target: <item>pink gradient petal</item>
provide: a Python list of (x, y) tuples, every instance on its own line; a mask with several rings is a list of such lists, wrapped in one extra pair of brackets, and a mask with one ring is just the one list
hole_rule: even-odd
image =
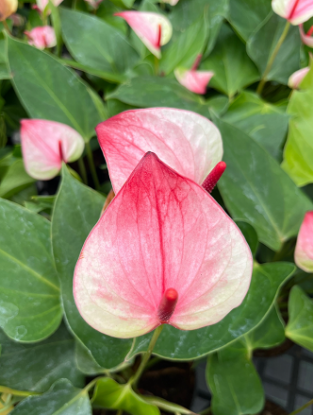
[(155, 154), (147, 153), (133, 172), (121, 190), (113, 200), (87, 238), (76, 266), (74, 276), (74, 295), (76, 304), (83, 318), (98, 331), (114, 337), (127, 338), (142, 335), (154, 329), (166, 318), (168, 323), (182, 330), (192, 330), (216, 323), (241, 303), (247, 292), (250, 282), (253, 262), (250, 250), (242, 234), (235, 224), (210, 195), (200, 186), (191, 180), (183, 177), (159, 160)]
[[(42, 12), (44, 11), (49, 2), (49, 0), (36, 0), (37, 5), (39, 10)], [(52, 3), (56, 6), (57, 6), (63, 2), (63, 0), (52, 0)]]
[(308, 20), (313, 16), (313, 4), (312, 0), (272, 0), (272, 7), (275, 13), (276, 13), (289, 21), (294, 25), (298, 25)]
[(302, 42), (306, 45), (312, 48), (313, 48), (313, 38), (312, 36), (305, 33), (303, 27), (302, 23), (300, 26), (299, 24), (299, 29)]
[(214, 74), (214, 72), (208, 71), (187, 70), (185, 69), (179, 68), (174, 71), (175, 76), (179, 83), (191, 91), (198, 94), (205, 94), (207, 86)]
[(73, 129), (67, 125), (56, 122), (38, 119), (26, 119), (21, 121), (21, 140), (23, 156), (26, 170), (30, 176), (40, 180), (47, 180), (52, 178), (57, 175), (61, 168), (62, 161), (61, 152), (63, 157), (63, 162), (69, 162), (77, 160), (82, 154), (84, 147), (84, 142), (82, 137)]
[(310, 69), (309, 67), (306, 67), (295, 72), (295, 73), (291, 75), (288, 81), (288, 86), (293, 89), (297, 89), (301, 83), (305, 76), (306, 76)]
[(109, 168), (109, 172), (115, 194), (119, 191), (135, 167), (146, 152), (151, 151), (155, 152), (161, 160), (181, 174), (201, 184), (209, 173), (222, 158), (223, 148), (220, 132), (214, 124), (206, 118), (190, 111), (167, 108), (150, 108), (152, 109), (129, 110), (115, 116), (98, 125), (96, 129), (100, 145)]
[(313, 211), (311, 211), (306, 213), (304, 220), (300, 228), (297, 241), (295, 252), (295, 262), (299, 268), (307, 272), (312, 273), (313, 271)]
[(50, 48), (56, 46), (57, 43), (54, 29), (52, 27), (48, 26), (40, 26), (35, 28), (28, 32), (27, 30), (25, 33), (29, 39), (28, 42), (29, 44), (34, 46), (37, 48), (42, 50), (46, 48)]
[(162, 0), (162, 2), (170, 4), (172, 6), (176, 5), (177, 4), (179, 0)]
[[(172, 28), (171, 24), (167, 18), (162, 15), (157, 13), (148, 12), (128, 11), (123, 12), (115, 13), (115, 16), (119, 16), (126, 20), (126, 21), (145, 45), (153, 54), (159, 58), (161, 57), (161, 51), (160, 47), (168, 43), (172, 35)], [(160, 28), (161, 30), (161, 38), (160, 35)]]

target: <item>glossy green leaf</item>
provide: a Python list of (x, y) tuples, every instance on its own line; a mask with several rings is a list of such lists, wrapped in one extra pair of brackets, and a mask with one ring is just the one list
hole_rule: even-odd
[(108, 369), (116, 366), (123, 361), (131, 346), (132, 341), (112, 338), (97, 331), (87, 324), (80, 315), (75, 304), (73, 296), (73, 277), (74, 269), (84, 242), (91, 230), (98, 220), (105, 200), (103, 196), (74, 179), (69, 173), (66, 167), (63, 165), (62, 174), (62, 182), (56, 200), (52, 220), (52, 240), (54, 256), (61, 284), (61, 290), (64, 309), (67, 321), (72, 331), (91, 353), (93, 357), (99, 365)]
[(296, 343), (312, 351), (313, 351), (313, 302), (311, 298), (309, 298), (301, 288), (297, 286), (294, 286), (290, 293), (288, 308), (289, 314), (289, 319), (288, 323), (286, 327), (286, 336)]
[(208, 384), (212, 393), (212, 412), (216, 415), (239, 415), (260, 413), (264, 405), (264, 394), (261, 381), (252, 362), (244, 352), (238, 351), (236, 355), (231, 358), (224, 358), (218, 353), (209, 357), (206, 372), (206, 376)]
[(52, 385), (50, 389), (47, 392), (40, 396), (32, 396), (27, 398), (18, 404), (15, 409), (10, 413), (13, 415), (88, 415), (92, 415), (92, 411), (87, 389), (78, 389), (72, 386), (72, 385), (67, 379), (60, 379)]
[(1, 347), (0, 366), (0, 385), (10, 388), (20, 390), (38, 392), (45, 392), (54, 382), (60, 378), (67, 378), (76, 386), (81, 387), (84, 383), (84, 377), (76, 368), (74, 360), (74, 352), (75, 342), (63, 324), (51, 337), (39, 343), (29, 344), (23, 344), (15, 342), (6, 337), (4, 333), (0, 330), (0, 343)]
[[(295, 269), (294, 265), (290, 263), (276, 263), (259, 266), (255, 266), (250, 287), (248, 292), (242, 304), (237, 308), (233, 310), (220, 322), (214, 325), (200, 329), (191, 331), (181, 331), (170, 326), (165, 326), (155, 347), (154, 353), (161, 357), (174, 360), (192, 360), (213, 352), (222, 348), (237, 340), (242, 336), (258, 326), (263, 320), (269, 312), (272, 307), (278, 292), (283, 283), (292, 275)], [(150, 340), (151, 334), (135, 338), (132, 351), (129, 353), (128, 358), (146, 350)]]
[(127, 8), (131, 8), (133, 5), (135, 0), (111, 0), (116, 6), (124, 8), (126, 7)]
[(95, 69), (118, 74), (123, 73), (134, 65), (139, 58), (139, 56), (130, 44), (125, 35), (119, 30), (111, 26), (103, 20), (91, 15), (73, 10), (64, 8), (60, 8), (60, 13), (64, 40), (73, 57), (82, 64)]
[(97, 363), (92, 356), (89, 350), (85, 347), (79, 342), (76, 342), (75, 353), (75, 360), (77, 368), (83, 373), (87, 375), (92, 376), (99, 374), (103, 374), (107, 371), (99, 365)]
[(277, 162), (257, 143), (240, 130), (221, 120), (215, 120), (222, 134), (224, 146), (224, 159), (228, 167), (219, 182), (218, 186), (225, 204), (234, 219), (246, 221), (252, 225), (257, 232), (260, 241), (275, 251), (279, 249), (284, 241), (297, 234), (306, 211), (313, 209), (312, 203), (281, 168)]
[(160, 411), (156, 406), (146, 403), (142, 397), (134, 392), (129, 384), (121, 385), (110, 378), (102, 378), (97, 382), (93, 398), (93, 405), (97, 407), (116, 410), (120, 409), (132, 415), (159, 415)]
[(62, 317), (62, 308), (60, 302), (60, 291), (51, 251), (50, 228), (50, 222), (44, 218), (27, 210), (16, 204), (0, 198), (0, 260), (1, 264), (0, 283), (0, 325), (8, 336), (17, 341), (32, 342), (44, 339), (55, 331), (59, 325)]
[(239, 228), (243, 234), (250, 248), (253, 255), (255, 255), (257, 251), (258, 245), (259, 245), (258, 236), (255, 230), (249, 223), (242, 221), (236, 221), (236, 223)]
[(13, 83), (17, 93), (25, 108), (32, 118), (38, 118), (47, 119), (67, 124), (75, 129), (88, 141), (94, 134), (94, 128), (99, 122), (103, 121), (101, 107), (103, 107), (99, 97), (94, 94), (77, 76), (74, 72), (65, 67), (50, 55), (33, 47), (12, 38), (8, 36), (8, 53), (10, 70), (13, 72)]
[[(257, 66), (261, 74), (263, 74), (272, 53), (283, 31), (286, 24), (286, 20), (273, 13), (270, 13), (263, 23), (258, 27), (256, 31), (249, 39), (247, 43), (247, 50), (249, 55)], [(301, 44), (299, 30), (297, 26), (291, 26), (287, 36), (280, 49), (266, 79), (269, 80), (276, 81), (283, 84), (287, 84), (290, 75), (300, 68), (300, 48)]]
[(230, 1), (229, 10), (229, 20), (231, 24), (238, 34), (246, 41), (256, 30), (260, 24), (264, 21), (271, 11), (271, 4), (269, 0), (237, 0), (235, 1)]
[(201, 64), (200, 69), (203, 69), (213, 71), (215, 74), (210, 82), (210, 86), (226, 94), (230, 97), (245, 87), (255, 82), (259, 79), (259, 74), (256, 67), (247, 54), (245, 46), (229, 27), (225, 23), (221, 30), (214, 49), (212, 53)]
[(26, 173), (24, 166), (23, 159), (17, 159), (8, 169), (5, 175), (2, 179), (0, 185), (0, 197), (9, 198), (16, 193), (17, 193), (30, 185), (36, 181)]
[(8, 69), (7, 58), (6, 54), (5, 41), (2, 34), (0, 32), (0, 80), (6, 79), (10, 79), (10, 73)]
[(149, 77), (139, 77), (131, 79), (126, 83), (121, 85), (113, 92), (107, 95), (106, 99), (117, 99), (126, 104), (138, 107), (171, 107), (191, 110), (196, 112), (201, 111), (202, 104), (201, 98), (186, 89), (175, 80), (159, 77)]
[(286, 136), (288, 127), (288, 115), (284, 113), (281, 109), (262, 100), (258, 95), (244, 90), (231, 104), (227, 112), (223, 117), (224, 120), (240, 129), (254, 139), (268, 151), (275, 158), (279, 159), (281, 155), (281, 148)]
[(287, 142), (284, 151), (284, 160), (282, 166), (284, 170), (288, 173), (298, 186), (303, 186), (309, 183), (313, 183), (313, 167), (312, 163), (313, 155), (312, 132), (313, 126), (312, 110), (313, 102), (313, 61), (310, 72), (301, 85), (301, 91), (293, 91), (288, 107), (288, 112), (290, 115), (289, 132)]

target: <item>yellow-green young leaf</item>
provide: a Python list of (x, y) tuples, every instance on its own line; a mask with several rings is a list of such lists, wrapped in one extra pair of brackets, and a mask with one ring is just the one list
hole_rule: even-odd
[(313, 351), (313, 301), (305, 293), (299, 286), (294, 286), (290, 293), (288, 308), (289, 314), (289, 320), (286, 329), (286, 336), (292, 340), (296, 343), (312, 351)]
[(102, 378), (97, 382), (93, 398), (93, 406), (101, 408), (118, 410), (120, 409), (132, 415), (159, 415), (160, 411), (156, 406), (146, 403), (142, 397), (134, 392), (129, 384), (121, 385), (110, 378)]
[(15, 340), (25, 342), (33, 342), (41, 340), (52, 334), (60, 324), (63, 312), (60, 301), (60, 288), (52, 256), (50, 233), (50, 222), (43, 217), (27, 210), (16, 204), (0, 198), (0, 260), (1, 264), (0, 283), (0, 325), (8, 336)]
[(288, 108), (288, 113), (290, 114), (289, 131), (288, 137), (284, 152), (284, 160), (282, 166), (299, 187), (313, 182), (313, 136), (312, 138), (313, 124), (312, 110), (313, 106), (313, 60), (308, 74), (301, 84), (301, 91), (293, 91)]
[(4, 177), (2, 178), (0, 186), (0, 197), (6, 198), (10, 198), (16, 193), (24, 189), (36, 181), (26, 173), (23, 161), (22, 159), (17, 159), (8, 169)]
[(11, 415), (31, 415), (52, 415), (92, 415), (92, 410), (87, 389), (78, 389), (72, 386), (72, 384), (66, 379), (60, 379), (52, 385), (48, 391), (42, 395), (29, 397), (19, 403), (11, 413)]

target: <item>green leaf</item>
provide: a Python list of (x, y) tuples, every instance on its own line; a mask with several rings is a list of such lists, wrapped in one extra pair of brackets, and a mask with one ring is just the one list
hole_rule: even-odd
[(312, 61), (310, 72), (301, 85), (301, 91), (293, 91), (288, 108), (288, 112), (291, 116), (289, 126), (289, 132), (287, 142), (284, 151), (284, 160), (282, 166), (283, 168), (295, 182), (299, 186), (303, 186), (309, 183), (313, 183), (313, 164), (312, 166), (313, 152), (312, 134), (313, 124), (312, 111), (313, 101), (313, 84), (312, 80), (313, 68), (313, 63)]
[(107, 371), (99, 365), (97, 363), (92, 356), (89, 350), (85, 347), (79, 342), (76, 342), (75, 355), (75, 359), (77, 368), (83, 373), (87, 375), (92, 376), (99, 374), (103, 374)]
[(213, 71), (215, 74), (210, 82), (210, 86), (226, 94), (230, 97), (233, 97), (235, 93), (247, 86), (255, 82), (259, 79), (259, 74), (257, 69), (249, 57), (246, 52), (245, 46), (238, 38), (228, 26), (224, 23), (218, 37), (217, 42), (213, 51), (205, 61), (201, 65), (200, 69), (209, 70)]
[(24, 189), (36, 181), (26, 173), (24, 166), (23, 159), (18, 159), (9, 167), (1, 181), (0, 186), (0, 197), (6, 198), (10, 198), (16, 193)]
[(60, 291), (51, 251), (50, 228), (50, 222), (44, 218), (27, 210), (16, 204), (0, 198), (0, 259), (1, 263), (0, 284), (0, 325), (8, 336), (17, 341), (32, 342), (41, 340), (52, 334), (59, 326), (62, 316), (62, 308), (60, 302)]
[(91, 15), (73, 10), (64, 8), (60, 8), (60, 13), (62, 25), (62, 30), (65, 43), (71, 53), (76, 60), (85, 66), (115, 74), (121, 74), (133, 66), (138, 61), (139, 57), (123, 33), (110, 25), (103, 20)]
[(275, 158), (280, 159), (281, 153), (281, 148), (286, 136), (288, 127), (288, 116), (279, 108), (262, 100), (258, 95), (247, 91), (245, 91), (238, 95), (231, 104), (227, 112), (223, 117), (223, 120), (235, 126), (243, 131), (258, 142), (262, 146)]
[(197, 112), (201, 112), (201, 108), (203, 105), (200, 97), (192, 93), (182, 86), (175, 80), (159, 77), (152, 77), (144, 76), (131, 79), (126, 83), (121, 85), (113, 92), (107, 95), (106, 99), (117, 99), (126, 104), (138, 107), (170, 107), (191, 110)]
[[(252, 60), (255, 62), (261, 74), (263, 74), (274, 49), (283, 31), (286, 24), (286, 20), (271, 12), (266, 20), (258, 27), (256, 32), (250, 37), (247, 43), (247, 51)], [(300, 54), (301, 42), (298, 26), (291, 26), (287, 36), (280, 49), (270, 70), (266, 80), (276, 81), (283, 84), (287, 84), (290, 75), (300, 68)]]
[(255, 230), (249, 223), (242, 221), (236, 221), (236, 223), (239, 228), (243, 234), (250, 248), (253, 255), (254, 257), (256, 253), (259, 243), (257, 234)]
[(259, 413), (262, 409), (264, 405), (264, 394), (261, 381), (251, 361), (244, 351), (239, 351), (231, 358), (223, 358), (220, 353), (214, 354), (209, 357), (206, 372), (206, 378), (212, 394), (212, 412), (216, 415), (239, 415)]
[(93, 405), (97, 407), (116, 410), (120, 409), (132, 415), (159, 415), (160, 411), (156, 406), (146, 403), (142, 397), (134, 392), (129, 384), (121, 385), (110, 378), (102, 378), (97, 382), (93, 398)]
[(11, 77), (8, 67), (7, 57), (6, 50), (6, 46), (5, 41), (2, 34), (0, 34), (0, 80), (6, 79), (10, 79)]
[(313, 209), (313, 204), (293, 182), (274, 159), (257, 143), (238, 129), (220, 120), (215, 120), (222, 134), (224, 146), (224, 159), (227, 164), (227, 168), (218, 185), (223, 199), (227, 208), (235, 220), (242, 220), (251, 224), (257, 232), (260, 241), (273, 250), (279, 250), (284, 241), (297, 234), (306, 211)]
[(2, 331), (0, 331), (0, 343), (1, 347), (0, 366), (0, 385), (10, 388), (20, 390), (38, 392), (44, 392), (57, 380), (62, 377), (70, 380), (74, 385), (79, 387), (84, 384), (84, 377), (76, 368), (74, 360), (74, 352), (75, 342), (63, 324), (51, 337), (39, 343), (31, 344), (23, 344), (15, 342), (6, 337)]
[(52, 240), (54, 257), (60, 280), (63, 305), (67, 321), (72, 331), (77, 337), (91, 353), (93, 357), (100, 366), (107, 368), (111, 368), (118, 365), (123, 361), (131, 346), (133, 340), (116, 339), (105, 335), (95, 330), (86, 323), (80, 315), (75, 304), (73, 296), (73, 277), (74, 269), (83, 245), (92, 228), (96, 223), (99, 218), (105, 199), (104, 197), (90, 188), (80, 183), (72, 177), (63, 165), (62, 174), (62, 182), (56, 200), (52, 220)]
[(78, 389), (72, 386), (72, 385), (67, 379), (60, 379), (52, 385), (49, 391), (40, 396), (32, 396), (27, 398), (18, 404), (15, 409), (10, 413), (13, 415), (61, 415), (92, 415), (92, 411), (87, 389)]
[(53, 28), (54, 29), (57, 42), (56, 51), (58, 56), (60, 56), (62, 51), (63, 41), (62, 39), (61, 24), (59, 9), (53, 2), (52, 0), (49, 0), (49, 8), (51, 11), (51, 17)]
[(111, 0), (113, 4), (114, 4), (119, 7), (123, 8), (127, 7), (125, 8), (131, 8), (133, 5), (135, 0)]
[(271, 11), (271, 5), (270, 1), (266, 0), (237, 0), (235, 1), (230, 1), (229, 16), (229, 20), (231, 24), (236, 31), (242, 38), (245, 42), (253, 34), (260, 24), (264, 21)]
[(51, 120), (67, 124), (75, 129), (88, 141), (94, 134), (94, 129), (97, 124), (102, 121), (102, 115), (99, 111), (99, 104), (95, 105), (95, 100), (90, 89), (80, 80), (74, 72), (65, 67), (50, 55), (33, 47), (12, 38), (8, 36), (8, 53), (10, 70), (13, 72), (13, 83), (17, 93), (21, 100), (25, 108), (32, 118), (38, 118)]
[[(259, 266), (255, 266), (250, 287), (248, 293), (240, 306), (233, 310), (221, 321), (217, 324), (200, 329), (191, 331), (181, 331), (170, 326), (165, 326), (156, 345), (153, 353), (161, 357), (173, 360), (192, 360), (213, 352), (222, 348), (237, 340), (242, 336), (257, 327), (263, 320), (269, 312), (273, 305), (278, 292), (282, 285), (293, 273), (295, 269), (294, 265), (290, 263), (276, 263)], [(135, 338), (132, 351), (129, 353), (128, 358), (147, 350), (148, 345), (151, 338), (151, 334)]]
[(311, 298), (309, 298), (301, 288), (297, 286), (294, 286), (290, 293), (288, 308), (289, 314), (289, 319), (288, 323), (286, 327), (286, 336), (296, 343), (312, 351), (313, 351), (313, 302)]

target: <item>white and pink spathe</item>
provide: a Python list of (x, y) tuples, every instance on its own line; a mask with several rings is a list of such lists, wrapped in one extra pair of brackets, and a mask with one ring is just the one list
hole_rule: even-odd
[(298, 25), (310, 19), (313, 15), (313, 0), (272, 0), (272, 7), (275, 13), (286, 19), (293, 25)]
[(55, 32), (53, 28), (49, 26), (40, 26), (35, 28), (30, 31), (26, 31), (24, 32), (25, 34), (28, 38), (28, 43), (33, 46), (41, 50), (48, 48), (54, 47), (57, 44)]
[(311, 211), (306, 213), (299, 232), (295, 252), (295, 262), (299, 268), (309, 273), (313, 273), (313, 211)]

